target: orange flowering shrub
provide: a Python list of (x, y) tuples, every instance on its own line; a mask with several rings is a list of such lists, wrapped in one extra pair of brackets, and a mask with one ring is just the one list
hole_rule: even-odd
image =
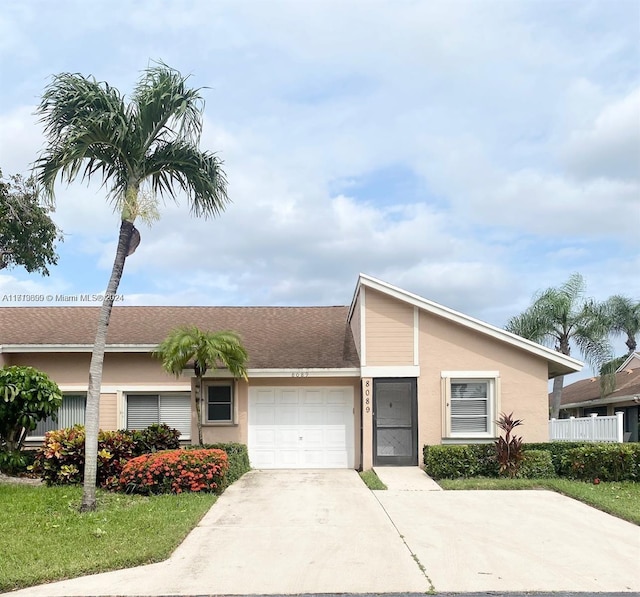
[(215, 449), (197, 449), (193, 450), (168, 450), (143, 455), (129, 461), (124, 467), (120, 476), (120, 489), (127, 492), (146, 494), (179, 493), (187, 491), (195, 492), (200, 491), (212, 492), (221, 491), (224, 487), (224, 478), (228, 470), (228, 460), (227, 455), (223, 450)]

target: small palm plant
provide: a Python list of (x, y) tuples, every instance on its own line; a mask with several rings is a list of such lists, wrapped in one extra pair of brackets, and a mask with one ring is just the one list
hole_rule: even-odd
[(234, 377), (247, 379), (246, 365), (248, 358), (248, 354), (241, 341), (239, 335), (231, 331), (214, 332), (204, 331), (195, 326), (174, 328), (154, 352), (154, 356), (162, 360), (162, 367), (168, 372), (180, 377), (185, 368), (192, 364), (197, 380), (195, 401), (196, 409), (199, 445), (203, 445), (201, 408), (202, 392), (202, 382), (204, 374), (210, 369), (221, 367), (228, 369)]
[(513, 419), (513, 413), (509, 414), (502, 413), (496, 423), (500, 429), (504, 431), (504, 437), (500, 436), (495, 443), (496, 449), (496, 459), (499, 465), (499, 473), (513, 478), (517, 474), (524, 456), (522, 448), (522, 438), (519, 436), (512, 435), (514, 429), (518, 426), (522, 425), (524, 421), (517, 419)]

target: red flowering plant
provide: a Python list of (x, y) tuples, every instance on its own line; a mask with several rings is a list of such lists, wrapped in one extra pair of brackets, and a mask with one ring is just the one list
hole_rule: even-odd
[(120, 476), (120, 489), (129, 493), (154, 494), (192, 492), (217, 492), (224, 488), (224, 478), (228, 470), (228, 458), (226, 453), (219, 449), (196, 449), (194, 450), (169, 450), (142, 455), (129, 461), (124, 467)]

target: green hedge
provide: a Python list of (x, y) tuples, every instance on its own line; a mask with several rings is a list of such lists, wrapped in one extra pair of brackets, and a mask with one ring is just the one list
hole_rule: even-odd
[(544, 450), (535, 450), (532, 449), (524, 451), (524, 457), (521, 463), (520, 468), (516, 476), (519, 478), (549, 478), (557, 476), (552, 460), (551, 452)]
[(229, 466), (223, 482), (223, 490), (241, 477), (251, 469), (249, 459), (248, 450), (246, 445), (239, 443), (231, 442), (223, 443), (205, 444), (201, 446), (197, 445), (188, 446), (187, 449), (220, 449), (227, 453)]
[(563, 456), (561, 466), (561, 475), (575, 479), (589, 481), (597, 478), (603, 481), (640, 481), (640, 443), (610, 444), (593, 443), (570, 449)]
[(498, 475), (498, 465), (495, 459), (495, 446), (491, 444), (472, 444), (470, 445), (445, 445), (425, 446), (423, 450), (425, 469), (428, 475), (435, 479), (452, 478), (465, 478), (482, 476), (487, 477), (494, 477)]
[[(640, 443), (623, 444), (572, 442), (550, 442), (523, 444), (524, 457), (518, 477), (529, 478), (545, 478), (557, 476), (589, 481), (598, 478), (602, 481), (640, 481)], [(433, 479), (483, 477), (498, 477), (498, 466), (495, 459), (495, 444), (472, 444), (470, 445), (446, 445), (424, 446), (423, 450), (425, 470)]]

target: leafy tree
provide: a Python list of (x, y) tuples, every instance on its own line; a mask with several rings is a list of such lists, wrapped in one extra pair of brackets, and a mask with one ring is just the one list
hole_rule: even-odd
[(198, 443), (203, 446), (201, 408), (203, 375), (210, 369), (221, 367), (228, 369), (235, 378), (247, 378), (246, 365), (248, 356), (239, 336), (234, 332), (230, 331), (216, 332), (203, 331), (196, 327), (181, 327), (171, 331), (167, 337), (157, 348), (154, 355), (161, 359), (163, 368), (170, 373), (180, 377), (183, 370), (192, 364), (197, 380), (195, 400), (198, 430)]
[(6, 447), (8, 451), (20, 450), (28, 433), (36, 428), (38, 422), (50, 416), (57, 420), (57, 412), (62, 403), (62, 394), (56, 384), (43, 372), (31, 367), (21, 366), (0, 367), (0, 440)]
[(176, 201), (179, 190), (187, 195), (193, 216), (218, 216), (228, 203), (226, 178), (217, 155), (199, 149), (202, 122), (203, 102), (199, 90), (187, 87), (185, 78), (178, 72), (161, 63), (145, 69), (128, 100), (116, 89), (91, 77), (66, 73), (56, 75), (47, 87), (37, 110), (44, 125), (47, 141), (45, 149), (36, 163), (37, 178), (48, 198), (53, 198), (55, 182), (59, 175), (64, 183), (100, 177), (120, 218), (119, 236), (114, 263), (101, 308), (91, 360), (86, 412), (86, 455), (82, 511), (95, 509), (99, 403), (104, 353), (111, 310), (127, 257), (134, 252), (141, 239), (135, 224), (137, 219), (151, 221), (157, 217), (158, 198), (165, 195)]
[(636, 336), (640, 333), (640, 301), (635, 301), (630, 298), (619, 295), (613, 295), (605, 302), (605, 308), (610, 319), (611, 331), (615, 334), (626, 335), (626, 345), (628, 349), (627, 356), (631, 354), (636, 350), (637, 346)]
[[(596, 369), (611, 358), (611, 348), (608, 340), (609, 332), (609, 320), (603, 307), (592, 300), (584, 298), (585, 282), (580, 274), (575, 273), (570, 276), (569, 280), (558, 288), (549, 288), (537, 294), (531, 306), (521, 314), (510, 319), (507, 324), (506, 330), (538, 343), (554, 346), (557, 351), (565, 355), (570, 355), (572, 342), (576, 345), (587, 362)], [(550, 417), (558, 418), (564, 379), (564, 375), (554, 377)]]
[(49, 216), (50, 209), (40, 201), (33, 178), (24, 179), (18, 174), (4, 181), (0, 170), (0, 270), (14, 266), (22, 266), (29, 272), (38, 272), (44, 275), (49, 275), (48, 265), (56, 265), (58, 259), (55, 249), (55, 241), (61, 239), (58, 229)]

